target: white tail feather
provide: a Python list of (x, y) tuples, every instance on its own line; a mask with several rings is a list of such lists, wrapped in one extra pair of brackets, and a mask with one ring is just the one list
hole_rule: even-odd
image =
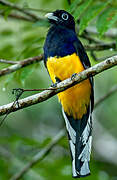
[[(68, 118), (67, 117), (64, 111), (65, 110), (61, 110), (63, 111), (63, 115), (65, 120), (67, 130), (70, 137), (69, 142), (71, 151), (72, 159), (73, 159), (72, 162), (72, 171), (73, 177), (79, 177), (86, 176), (90, 174), (89, 164), (90, 158), (91, 148), (92, 140), (91, 131), (92, 127), (91, 116), (90, 114), (85, 128), (80, 137), (80, 141), (81, 141), (84, 147), (79, 156), (78, 155), (78, 159), (76, 159), (76, 145), (77, 147), (76, 140), (76, 133), (72, 126), (71, 125)], [(74, 162), (78, 160), (78, 161), (80, 160), (82, 165), (81, 166), (80, 170), (78, 173), (76, 166), (76, 162)]]

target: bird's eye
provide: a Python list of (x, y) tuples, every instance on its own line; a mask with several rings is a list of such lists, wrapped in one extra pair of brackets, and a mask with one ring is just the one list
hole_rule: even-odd
[(68, 20), (68, 14), (64, 13), (62, 15), (62, 19), (64, 20)]

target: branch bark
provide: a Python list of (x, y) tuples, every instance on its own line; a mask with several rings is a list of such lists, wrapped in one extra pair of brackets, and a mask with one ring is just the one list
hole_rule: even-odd
[(20, 62), (18, 61), (14, 61), (2, 59), (0, 59), (0, 63), (11, 64), (16, 64)]
[[(21, 178), (25, 173), (29, 171), (30, 167), (31, 168), (44, 158), (52, 149), (60, 140), (61, 139), (65, 136), (65, 131), (63, 128), (52, 140), (42, 151), (37, 153), (32, 159), (32, 160), (25, 165), (21, 170), (22, 171), (20, 171), (11, 177), (10, 180), (17, 180)], [(109, 91), (109, 92), (100, 98), (95, 104), (95, 108), (97, 108), (100, 104), (102, 102), (109, 97), (116, 91), (117, 91), (117, 86), (113, 86)], [(99, 126), (100, 125), (102, 129), (102, 127), (96, 120), (96, 124), (97, 122)], [(96, 127), (95, 129), (97, 129)], [(98, 137), (97, 135), (96, 137)]]
[[(7, 68), (5, 68), (2, 70), (0, 70), (0, 76), (3, 76), (7, 74), (11, 73), (23, 67), (31, 64), (42, 60), (43, 58), (43, 53), (42, 55), (33, 57), (31, 58), (26, 59), (22, 61), (16, 61), (18, 62), (17, 64), (15, 63), (13, 64), (16, 64)], [(98, 51), (110, 49), (116, 49), (116, 44), (114, 41), (113, 43), (103, 44), (90, 45), (86, 45), (85, 48), (87, 51)], [(7, 61), (10, 62), (7, 60), (3, 60), (1, 61), (6, 61), (7, 64)], [(10, 64), (12, 64), (11, 62)]]
[(32, 19), (36, 21), (39, 20), (43, 20), (41, 18), (32, 13), (28, 11), (27, 11), (21, 7), (17, 5), (15, 5), (15, 4), (4, 0), (0, 0), (0, 4), (5, 5), (3, 6), (7, 6), (22, 13), (28, 16)]
[[(112, 28), (108, 30), (104, 35), (105, 36), (111, 38), (116, 38), (117, 36), (117, 28)], [(86, 29), (87, 32), (91, 34), (98, 34), (96, 27), (92, 26), (88, 26)]]
[(96, 65), (89, 68), (76, 75), (73, 79), (71, 78), (69, 78), (57, 84), (57, 89), (56, 87), (54, 91), (52, 87), (48, 88), (51, 90), (46, 90), (42, 92), (28, 97), (20, 100), (18, 101), (19, 103), (19, 105), (15, 104), (16, 105), (12, 106), (14, 104), (12, 103), (6, 105), (0, 106), (0, 116), (5, 114), (10, 111), (11, 112), (18, 111), (16, 110), (22, 109), (29, 106), (42, 102), (48, 99), (56, 94), (65, 90), (73, 86), (90, 77), (100, 73), (103, 71), (113, 67), (117, 65), (117, 56), (112, 56), (114, 57), (109, 58), (102, 62), (97, 64)]
[(29, 163), (27, 163), (27, 165), (22, 168), (22, 170), (18, 173), (9, 179), (12, 180), (17, 180), (21, 178), (26, 172), (38, 162), (44, 158), (56, 144), (63, 138), (65, 134), (65, 130), (63, 128), (52, 140), (42, 151), (37, 153)]
[[(99, 160), (100, 161), (104, 162), (108, 162), (110, 165), (111, 163), (117, 166), (117, 155), (116, 157), (117, 151), (117, 141), (116, 137), (115, 137), (108, 131), (107, 130), (107, 129), (103, 127), (99, 121), (98, 122), (95, 116), (94, 119), (94, 140), (95, 138), (93, 145), (94, 143), (94, 158)], [(95, 155), (96, 153), (96, 157)]]
[(86, 45), (85, 48), (87, 51), (98, 51), (112, 49), (116, 49), (116, 43), (114, 42), (112, 43), (107, 43), (92, 45)]
[[(9, 151), (7, 147), (5, 148), (4, 146), (0, 146), (0, 156), (4, 158), (7, 162), (11, 160), (12, 160), (13, 164), (13, 166), (14, 166), (18, 169), (22, 169), (22, 167), (26, 164), (20, 160), (19, 161), (19, 157), (18, 159), (14, 154), (15, 153), (11, 153), (13, 152)], [(28, 178), (33, 177), (34, 177), (34, 179), (38, 180), (36, 179), (42, 180), (42, 178), (39, 174), (39, 173), (31, 169), (30, 170), (28, 173), (28, 176), (26, 177), (30, 177)]]
[(108, 93), (101, 97), (95, 104), (95, 108), (106, 99), (111, 96), (116, 92), (117, 92), (117, 85), (114, 86), (110, 89)]
[[(21, 15), (15, 13), (11, 13), (8, 15), (8, 19), (9, 18), (17, 20), (21, 20), (31, 22), (35, 22), (35, 20), (29, 17)], [(3, 11), (1, 12), (0, 13), (0, 14), (3, 18), (4, 16), (4, 11)]]
[[(24, 67), (34, 63), (36, 63), (42, 60), (43, 60), (43, 55), (39, 55), (41, 56), (37, 56), (26, 59), (22, 61), (18, 61), (16, 62), (15, 60), (14, 65), (11, 65), (10, 67), (2, 69), (1, 71), (0, 69), (0, 76), (3, 76), (13, 72)], [(9, 63), (9, 62), (8, 60), (4, 60), (4, 61)], [(10, 62), (14, 62), (12, 61), (10, 61)], [(1, 62), (1, 58), (0, 60)]]
[[(16, 4), (3, 0), (0, 0), (0, 4), (5, 5), (3, 6), (7, 6), (22, 13), (26, 15), (26, 18), (25, 16), (21, 16), (16, 14), (12, 14), (12, 12), (9, 16), (9, 17), (17, 19), (20, 19), (28, 21), (33, 22), (41, 20), (43, 20), (43, 18), (38, 16), (35, 14), (26, 10), (26, 8), (23, 8), (18, 5), (14, 5)], [(110, 28), (112, 29), (108, 30), (109, 31), (105, 33), (105, 36), (112, 38), (115, 38), (117, 35), (117, 29), (115, 28)], [(98, 34), (98, 33), (95, 27), (89, 26), (86, 28), (86, 31), (89, 33)], [(0, 13), (3, 17), (4, 13)]]

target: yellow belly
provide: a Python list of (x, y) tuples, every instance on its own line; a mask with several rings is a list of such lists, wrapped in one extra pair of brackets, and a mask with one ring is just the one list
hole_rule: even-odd
[[(87, 110), (87, 108), (90, 102), (91, 86), (89, 80), (84, 80), (84, 81), (58, 94), (58, 97), (61, 103), (64, 110), (69, 116), (73, 116), (74, 119), (81, 119), (84, 114), (86, 114)], [(84, 70), (84, 68), (78, 56), (77, 56), (75, 52), (74, 54), (59, 58), (55, 57), (52, 57), (48, 58), (47, 63), (47, 67), (49, 74), (51, 78), (54, 83), (56, 82), (55, 77), (59, 78), (60, 80), (64, 80), (72, 76), (72, 74), (77, 73), (78, 73)]]

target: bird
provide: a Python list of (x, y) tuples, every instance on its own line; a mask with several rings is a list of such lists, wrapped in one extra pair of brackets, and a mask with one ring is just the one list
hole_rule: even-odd
[[(72, 162), (72, 177), (77, 178), (84, 177), (90, 175), (90, 168), (89, 166), (91, 150), (92, 142), (92, 113), (94, 105), (94, 87), (93, 76), (87, 79), (64, 91), (57, 94), (59, 101), (62, 106), (63, 118), (64, 116), (67, 131)], [(54, 86), (58, 83), (68, 78), (74, 78), (76, 74), (90, 67), (91, 65), (87, 54), (81, 42), (77, 36), (75, 28), (75, 21), (73, 16), (68, 12), (64, 10), (55, 10), (54, 12), (48, 13), (45, 15), (50, 24), (44, 44), (43, 51), (44, 49), (44, 63)]]

